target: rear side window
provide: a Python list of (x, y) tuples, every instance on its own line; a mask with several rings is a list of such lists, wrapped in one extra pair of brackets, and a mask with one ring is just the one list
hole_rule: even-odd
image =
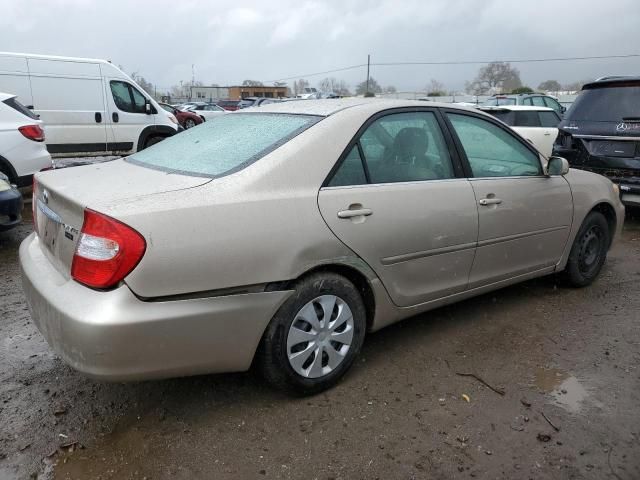
[(515, 114), (515, 122), (514, 126), (521, 127), (540, 127), (540, 120), (537, 111), (516, 111)]
[(463, 147), (474, 176), (481, 178), (488, 177), (533, 176), (542, 174), (539, 157), (506, 130), (486, 120), (471, 116), (456, 114), (447, 114)]
[(333, 187), (341, 186), (358, 185), (367, 184), (366, 176), (362, 160), (357, 145), (355, 145), (335, 173), (328, 186)]
[(556, 128), (561, 120), (558, 114), (554, 111), (538, 111), (541, 126), (547, 128)]
[(28, 117), (32, 119), (37, 120), (38, 116), (34, 114), (31, 110), (28, 109), (18, 101), (17, 101), (16, 97), (10, 97), (2, 102), (7, 105), (11, 108)]
[(244, 113), (236, 113), (228, 115), (219, 115), (196, 128), (186, 130), (127, 158), (130, 162), (144, 166), (165, 171), (197, 176), (218, 177), (230, 174), (242, 169), (279, 147), (295, 136), (319, 121), (323, 117), (303, 115)]
[(568, 120), (579, 121), (602, 121), (619, 122), (630, 118), (634, 119), (640, 117), (640, 84), (636, 85), (632, 84), (627, 86), (606, 86), (584, 90), (576, 100), (567, 114)]

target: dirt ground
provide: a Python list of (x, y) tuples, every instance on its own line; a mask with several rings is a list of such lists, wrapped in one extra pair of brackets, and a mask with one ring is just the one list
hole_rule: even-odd
[[(614, 247), (600, 279), (590, 288), (575, 290), (557, 287), (553, 278), (532, 281), (410, 319), (368, 337), (361, 358), (339, 386), (312, 398), (291, 398), (270, 389), (253, 373), (197, 377), (140, 383), (112, 384), (94, 382), (69, 369), (53, 354), (30, 320), (20, 285), (17, 250), (21, 240), (32, 230), (29, 224), (0, 236), (0, 479), (29, 478), (83, 479), (194, 479), (198, 478), (421, 479), (481, 478), (500, 479), (639, 479), (640, 475), (640, 220), (628, 217), (623, 237)], [(475, 378), (457, 373), (473, 373), (504, 395), (489, 388)]]

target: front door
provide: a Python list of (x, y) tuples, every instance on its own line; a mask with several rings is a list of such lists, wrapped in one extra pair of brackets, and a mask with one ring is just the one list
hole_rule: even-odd
[(476, 201), (471, 184), (464, 176), (455, 151), (450, 152), (435, 111), (415, 111), (386, 113), (371, 121), (365, 131), (351, 143), (333, 174), (319, 193), (318, 202), (323, 217), (335, 235), (365, 261), (378, 275), (394, 303), (399, 306), (411, 306), (463, 291), (466, 287), (474, 256), (478, 225)]
[(108, 140), (108, 148), (114, 153), (126, 153), (137, 150), (140, 135), (146, 126), (154, 125), (154, 112), (147, 113), (146, 108), (147, 99), (135, 86), (126, 81), (118, 79), (109, 79), (107, 87), (107, 92), (109, 112), (108, 121), (110, 125), (110, 134)]
[(465, 158), (478, 208), (479, 228), (477, 251), (469, 281), (469, 289), (554, 266), (560, 259), (567, 243), (573, 216), (573, 202), (569, 185), (562, 176), (543, 176), (541, 158), (536, 152), (504, 126), (479, 115), (456, 113), (450, 111), (447, 115)]

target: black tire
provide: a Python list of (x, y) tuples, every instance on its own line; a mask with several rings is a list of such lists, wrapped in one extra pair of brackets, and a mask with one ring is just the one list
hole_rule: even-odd
[[(258, 368), (268, 383), (277, 388), (299, 395), (309, 395), (321, 392), (335, 385), (349, 369), (360, 351), (364, 340), (366, 328), (366, 310), (362, 299), (356, 287), (347, 279), (339, 275), (331, 273), (317, 273), (302, 279), (295, 286), (295, 292), (280, 308), (265, 330), (256, 358)], [(288, 334), (294, 321), (301, 321), (295, 317), (305, 305), (323, 295), (332, 295), (345, 302), (351, 311), (353, 320), (353, 335), (350, 346), (343, 359), (332, 371), (318, 378), (307, 378), (295, 371), (288, 358), (287, 343)], [(320, 362), (325, 362), (325, 352)]]
[(184, 128), (187, 129), (192, 128), (196, 126), (196, 124), (194, 120), (190, 118), (187, 118), (185, 121)]
[(583, 287), (590, 285), (597, 277), (606, 260), (606, 256), (610, 243), (610, 235), (608, 222), (602, 213), (594, 211), (587, 215), (573, 243), (567, 264), (562, 274), (563, 279), (568, 286)]
[(144, 147), (145, 149), (160, 142), (164, 139), (164, 137), (158, 136), (153, 136), (146, 140)]

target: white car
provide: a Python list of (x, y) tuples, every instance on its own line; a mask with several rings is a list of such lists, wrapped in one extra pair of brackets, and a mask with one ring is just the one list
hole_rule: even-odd
[(553, 144), (558, 135), (558, 125), (561, 119), (557, 112), (551, 108), (543, 107), (516, 105), (504, 105), (502, 106), (485, 106), (479, 107), (481, 110), (494, 116), (508, 125), (519, 134), (533, 144), (545, 157), (549, 158), (552, 154)]
[(214, 118), (216, 116), (227, 113), (227, 111), (220, 107), (216, 105), (212, 104), (206, 104), (188, 104), (180, 108), (184, 111), (189, 111), (194, 113), (201, 117), (203, 121)]
[(35, 114), (18, 102), (15, 95), (0, 92), (0, 172), (5, 174), (11, 183), (20, 186), (25, 186), (31, 184), (33, 174), (52, 166), (51, 157), (44, 143), (45, 135), (41, 120)]

